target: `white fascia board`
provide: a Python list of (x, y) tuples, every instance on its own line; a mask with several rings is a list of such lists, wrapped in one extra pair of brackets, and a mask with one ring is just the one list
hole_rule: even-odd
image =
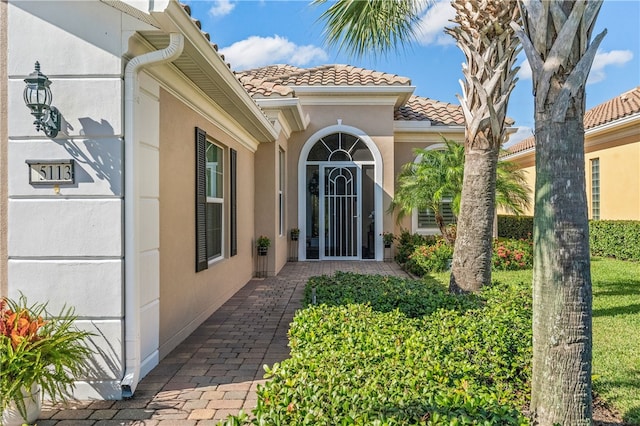
[(302, 131), (306, 129), (310, 121), (309, 115), (304, 113), (299, 98), (260, 98), (255, 100), (258, 106), (263, 109), (268, 116), (271, 117), (268, 111), (276, 110), (281, 111), (287, 122), (287, 126), (293, 131)]
[(640, 137), (640, 113), (639, 113), (595, 127), (585, 130), (585, 147), (592, 147), (604, 143), (610, 142), (611, 138), (608, 136), (614, 136), (617, 138), (632, 136)]
[(357, 105), (361, 104), (386, 105), (392, 104), (397, 107), (404, 105), (415, 90), (415, 86), (292, 86), (297, 96), (301, 98), (302, 103), (312, 105), (343, 104)]
[(212, 69), (216, 77), (223, 81), (227, 90), (225, 94), (233, 100), (234, 104), (240, 108), (247, 119), (252, 120), (260, 130), (259, 138), (263, 141), (274, 141), (277, 137), (277, 133), (264, 113), (246, 91), (240, 82), (203, 34), (194, 24), (177, 1), (170, 1), (167, 8), (162, 12), (152, 12), (152, 16), (162, 24), (162, 29), (168, 32), (177, 31), (184, 35), (187, 42), (198, 52), (197, 65), (203, 70)]
[(530, 154), (535, 152), (535, 147), (533, 147), (518, 152), (516, 153), (510, 154), (500, 157), (500, 161), (512, 161)]
[(423, 121), (416, 121), (394, 120), (393, 128), (394, 132), (409, 133), (456, 133), (465, 132), (465, 126), (460, 126), (432, 125), (430, 121), (427, 120)]

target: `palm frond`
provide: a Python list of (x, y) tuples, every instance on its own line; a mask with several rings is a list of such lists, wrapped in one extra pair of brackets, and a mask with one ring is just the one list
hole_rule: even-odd
[[(419, 13), (424, 2), (417, 0), (339, 0), (332, 3), (321, 15), (319, 20), (324, 21), (325, 27), (324, 36), (327, 44), (356, 57), (361, 57), (367, 54), (387, 54), (398, 46), (404, 46), (415, 39), (415, 30), (419, 17)], [(327, 3), (327, 0), (313, 0), (312, 5), (321, 5)]]

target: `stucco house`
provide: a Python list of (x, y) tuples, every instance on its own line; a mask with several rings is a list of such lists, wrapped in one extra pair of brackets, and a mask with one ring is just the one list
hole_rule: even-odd
[[(589, 220), (640, 220), (640, 87), (636, 87), (586, 111), (584, 116), (585, 138), (585, 170)], [(520, 165), (525, 171), (530, 188), (535, 188), (535, 137), (530, 137), (508, 148), (508, 154), (503, 157)], [(526, 215), (533, 215), (533, 201), (530, 210)]]
[[(187, 8), (173, 0), (14, 1), (0, 2), (0, 248), (0, 294), (15, 297), (22, 291), (30, 300), (48, 301), (53, 312), (65, 304), (75, 306), (79, 327), (95, 332), (93, 368), (78, 382), (76, 397), (119, 399), (133, 394), (140, 379), (262, 268), (269, 274), (277, 274), (295, 249), (299, 261), (342, 259), (370, 261), (383, 259), (382, 231), (398, 231), (395, 219), (386, 213), (400, 166), (414, 159), (413, 149), (438, 146), (442, 136), (461, 142), (465, 131), (460, 107), (417, 96), (409, 78), (343, 65), (327, 65), (307, 69), (281, 65), (234, 73)], [(49, 77), (52, 102), (61, 115), (59, 133), (39, 131), (24, 101), (25, 79), (45, 78)], [(262, 234), (272, 240), (267, 257), (259, 259), (254, 242)], [(401, 225), (413, 231), (436, 228), (424, 217)], [(291, 228), (300, 228), (300, 241), (292, 242), (289, 236)], [(34, 91), (26, 97), (33, 104)], [(33, 68), (38, 61), (41, 75)]]

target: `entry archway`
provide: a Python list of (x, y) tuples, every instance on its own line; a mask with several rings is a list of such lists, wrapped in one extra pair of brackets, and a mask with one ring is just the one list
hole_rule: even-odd
[(383, 260), (382, 243), (380, 236), (382, 232), (382, 160), (379, 150), (371, 138), (359, 129), (339, 124), (322, 129), (310, 137), (304, 145), (299, 158), (298, 171), (298, 220), (301, 241), (298, 256), (302, 260), (326, 260), (330, 259), (349, 260), (360, 259)]

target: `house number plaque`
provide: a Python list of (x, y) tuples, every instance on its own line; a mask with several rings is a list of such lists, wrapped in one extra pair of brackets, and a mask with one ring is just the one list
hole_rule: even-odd
[(75, 164), (73, 159), (66, 159), (64, 160), (25, 160), (29, 167), (29, 183), (33, 185), (44, 184), (54, 185), (63, 184), (74, 184), (74, 174)]

